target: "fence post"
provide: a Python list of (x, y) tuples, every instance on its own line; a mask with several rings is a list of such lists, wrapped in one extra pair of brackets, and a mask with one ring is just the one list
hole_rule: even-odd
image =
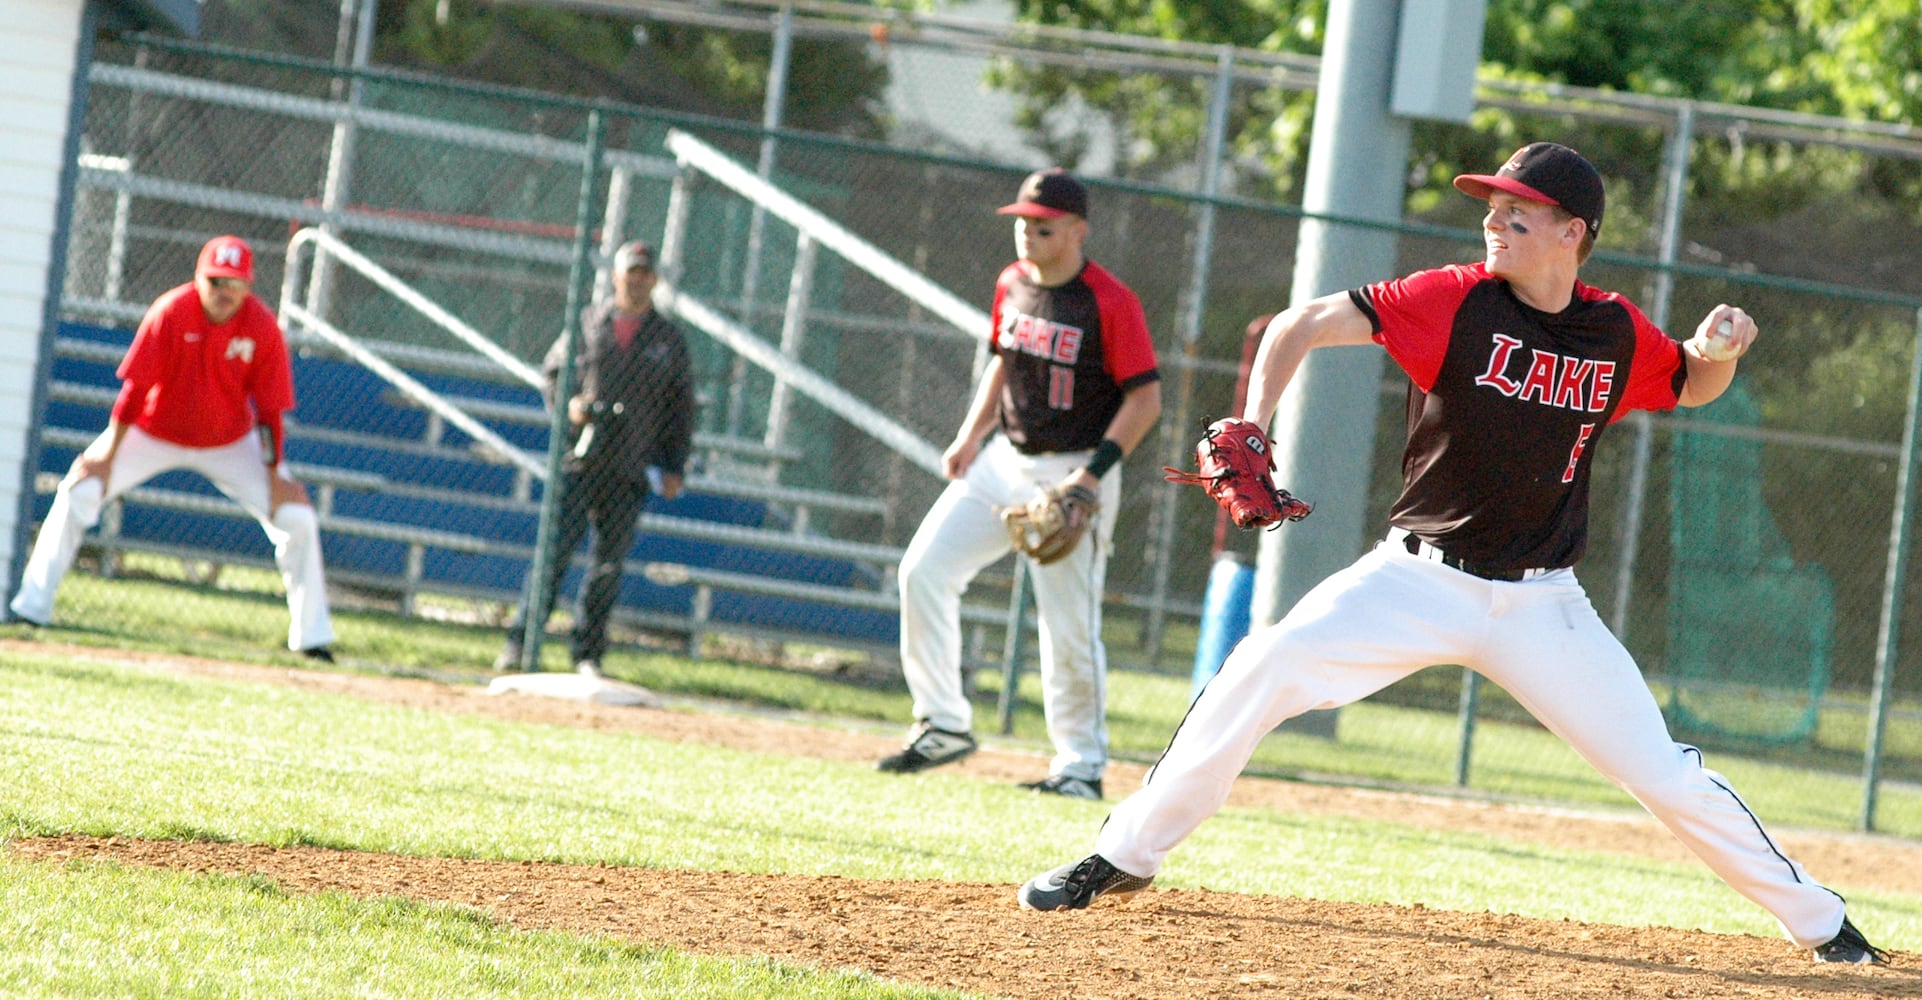
[(1922, 436), (1922, 355), (1922, 310), (1918, 310), (1907, 402), (1907, 415), (1897, 482), (1878, 635), (1869, 728), (1863, 771), (1863, 803), (1858, 827), (1865, 832), (1873, 831), (1879, 779), (1879, 765), (1893, 690), (1910, 535), (1909, 526), (1917, 458), (1918, 438)]
[[(757, 174), (764, 181), (771, 179), (776, 155), (776, 141), (772, 132), (781, 127), (793, 40), (793, 6), (792, 2), (781, 5), (774, 34), (768, 83), (763, 112), (763, 136), (760, 146)], [(766, 209), (757, 201), (753, 206), (749, 226), (747, 252), (744, 265), (739, 320), (744, 329), (754, 330), (755, 301), (758, 291), (761, 251), (766, 222)], [(736, 356), (730, 378), (726, 430), (731, 437), (739, 435), (745, 407), (745, 384), (748, 365), (744, 358)]]
[(687, 226), (692, 197), (690, 172), (683, 161), (671, 185), (660, 252), (660, 274), (666, 278), (671, 286), (678, 290), (681, 275)]
[[(609, 170), (606, 201), (603, 209), (599, 247), (602, 259), (610, 263), (625, 239), (627, 206), (629, 200), (632, 172), (628, 168), (616, 166)], [(593, 301), (603, 301), (613, 294), (613, 277), (611, 268), (595, 268)]]
[(1018, 555), (1014, 559), (1007, 624), (1004, 645), (1003, 681), (998, 703), (999, 733), (1006, 735), (1012, 733), (1014, 709), (1022, 662), (1025, 657), (1026, 610), (1026, 563), (1024, 558)]
[(560, 498), (566, 487), (562, 467), (566, 447), (569, 400), (573, 394), (576, 359), (582, 338), (580, 317), (592, 279), (593, 226), (601, 211), (598, 175), (605, 143), (605, 125), (602, 111), (596, 107), (587, 117), (587, 136), (576, 219), (573, 255), (564, 323), (566, 343), (552, 401), (547, 462), (548, 476), (542, 502), (533, 561), (530, 567), (524, 613), (523, 671), (532, 672), (538, 669), (546, 624), (552, 606), (551, 567), (555, 559), (568, 560), (572, 553), (557, 552), (555, 542)]
[(1458, 743), (1454, 776), (1454, 782), (1457, 787), (1468, 787), (1472, 758), (1472, 743), (1477, 717), (1481, 676), (1471, 669), (1462, 668), (1463, 679), (1459, 700), (1459, 712)]
[[(1693, 104), (1685, 102), (1679, 106), (1675, 127), (1665, 152), (1663, 213), (1658, 255), (1663, 267), (1656, 272), (1650, 307), (1650, 319), (1657, 327), (1666, 328), (1674, 281), (1672, 268), (1679, 255), (1681, 225), (1693, 128)], [(1628, 418), (1634, 431), (1629, 483), (1619, 531), (1622, 542), (1617, 556), (1614, 601), (1609, 624), (1619, 641), (1626, 641), (1635, 562), (1645, 506), (1648, 473), (1652, 452), (1652, 422), (1647, 413), (1638, 410)]]
[[(320, 227), (323, 234), (338, 237), (342, 234), (330, 219), (342, 209), (349, 195), (356, 138), (357, 117), (365, 85), (360, 75), (354, 75), (345, 86), (346, 111), (334, 124), (322, 197), (322, 208), (326, 213)], [(336, 64), (346, 61), (349, 56), (347, 41), (352, 34), (351, 65), (354, 70), (365, 70), (368, 65), (373, 35), (375, 0), (343, 0), (341, 21), (336, 49)], [(323, 321), (330, 321), (330, 302), (336, 267), (330, 258), (316, 254), (306, 301), (310, 310)], [(342, 99), (340, 81), (337, 77), (334, 84), (334, 99)], [(349, 28), (349, 12), (354, 6), (353, 29)]]
[[(1191, 432), (1195, 371), (1205, 313), (1214, 238), (1216, 209), (1213, 199), (1218, 194), (1234, 68), (1234, 47), (1223, 44), (1217, 48), (1217, 72), (1209, 110), (1207, 134), (1202, 150), (1201, 189), (1204, 198), (1199, 207), (1190, 278), (1179, 321), (1184, 363), (1180, 368), (1171, 418), (1164, 423), (1173, 430), (1162, 437), (1165, 464), (1183, 466)], [(1172, 572), (1176, 501), (1174, 490), (1153, 490), (1153, 573), (1152, 596), (1142, 637), (1143, 655), (1149, 664), (1159, 660), (1167, 615), (1166, 608)]]
[[(785, 358), (798, 362), (808, 319), (807, 314), (817, 254), (817, 243), (806, 231), (798, 235), (796, 255), (780, 337), (780, 351)], [(788, 379), (776, 373), (770, 399), (764, 443), (772, 449), (781, 449), (787, 442), (792, 393)], [(774, 458), (777, 467), (781, 459)]]

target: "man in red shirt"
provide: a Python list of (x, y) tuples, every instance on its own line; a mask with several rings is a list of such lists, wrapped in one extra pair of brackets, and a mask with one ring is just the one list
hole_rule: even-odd
[(254, 276), (252, 249), (237, 236), (220, 236), (208, 242), (200, 252), (194, 280), (162, 294), (149, 308), (119, 369), (123, 384), (105, 431), (76, 460), (60, 484), (10, 607), (14, 617), (45, 626), (51, 619), (55, 596), (85, 533), (112, 499), (162, 473), (180, 467), (199, 472), (259, 521), (273, 545), (291, 612), (288, 647), (329, 663), (334, 635), (326, 597), (317, 517), (303, 486), (292, 478), (286, 466), (282, 415), (295, 404), (288, 352), (277, 318), (251, 291)]

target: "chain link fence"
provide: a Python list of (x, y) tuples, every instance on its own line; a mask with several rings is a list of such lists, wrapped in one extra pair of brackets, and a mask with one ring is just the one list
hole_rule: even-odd
[[(1052, 139), (1001, 147), (961, 112), (1003, 97), (979, 80), (1085, 73), (1185, 96), (1193, 116), (1229, 95), (1214, 139), (1287, 120), (1313, 78), (1307, 67), (1162, 51), (1072, 59), (1057, 40), (971, 39), (846, 23), (923, 108), (886, 144), (153, 41), (103, 45), (93, 75), (63, 314), (42, 430), (38, 519), (60, 471), (105, 423), (115, 364), (148, 301), (187, 278), (200, 243), (227, 231), (252, 241), (269, 304), (303, 306), (289, 455), (315, 492), (336, 604), (502, 625), (517, 604), (537, 542), (551, 414), (529, 376), (566, 324), (573, 262), (638, 236), (662, 247), (699, 401), (685, 496), (645, 506), (614, 611), (616, 639), (692, 646), (719, 633), (867, 651), (885, 660), (894, 643), (893, 562), (942, 486), (904, 439), (938, 452), (961, 421), (982, 356), (980, 336), (799, 227), (675, 158), (667, 138), (678, 129), (977, 309), (1014, 251), (1006, 220), (993, 215), (1028, 171), (1082, 142), (1093, 199), (1090, 256), (1127, 280), (1143, 300), (1169, 391), (1162, 424), (1129, 459), (1109, 583), (1109, 655), (1118, 668), (1187, 673), (1217, 538), (1215, 509), (1202, 495), (1163, 486), (1158, 466), (1183, 463), (1206, 420), (1232, 410), (1249, 321), (1285, 306), (1301, 212), (1289, 202), (1288, 160), (1219, 159), (1094, 106), (1062, 106)], [(1740, 750), (1759, 761), (1855, 772), (1875, 743), (1884, 786), (1877, 828), (1922, 834), (1922, 675), (1897, 639), (1922, 623), (1904, 602), (1885, 629), (1883, 606), (1914, 574), (1890, 580), (1922, 261), (1876, 249), (1915, 244), (1917, 215), (1883, 179), (1922, 160), (1922, 144), (1821, 123), (1582, 95), (1492, 91), (1472, 126), (1422, 124), (1398, 264), (1404, 270), (1479, 257), (1478, 206), (1423, 170), (1473, 155), (1475, 167), (1536, 135), (1608, 152), (1609, 224), (1586, 281), (1629, 293), (1679, 336), (1718, 301), (1744, 305), (1766, 336), (1732, 398), (1700, 411), (1624, 421), (1596, 468), (1586, 586), (1649, 675), (1682, 738)], [(94, 620), (126, 600), (108, 581), (248, 579), (272, 563), (260, 531), (197, 482), (155, 480), (103, 522), (58, 610), (63, 623)], [(1465, 755), (1497, 727), (1530, 728), (1498, 691), (1465, 690), (1460, 670), (1429, 670), (1371, 700), (1422, 719), (1414, 765), (1390, 767), (1368, 749), (1284, 734), (1260, 760), (1271, 769), (1554, 794), (1527, 756)], [(1014, 570), (1004, 561), (969, 596), (970, 662), (998, 669)], [(1398, 484), (1401, 385), (1384, 383), (1368, 521), (1381, 525)], [(1825, 190), (1745, 192), (1745, 163), (1790, 155), (1832, 166)], [(285, 266), (292, 233), (317, 228), (376, 265), (377, 274), (325, 253)], [(319, 324), (402, 370), (425, 395), (373, 374)], [(595, 210), (582, 219), (583, 156), (598, 143)], [(563, 611), (591, 565), (583, 558), (559, 589)], [(480, 434), (437, 409), (436, 398), (480, 423)], [(510, 359), (488, 358), (456, 326)]]

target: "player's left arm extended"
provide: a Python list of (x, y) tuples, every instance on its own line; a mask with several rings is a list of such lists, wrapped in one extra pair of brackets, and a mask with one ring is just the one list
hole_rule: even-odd
[[(1752, 318), (1740, 308), (1724, 305), (1719, 305), (1704, 316), (1691, 339), (1683, 343), (1682, 352), (1688, 375), (1678, 402), (1683, 407), (1696, 407), (1715, 401), (1732, 382), (1740, 358), (1752, 345), (1759, 332)], [(1735, 352), (1733, 356), (1721, 361), (1712, 360), (1705, 352), (1710, 338), (1718, 335), (1718, 328), (1724, 320), (1730, 324), (1727, 334), (1722, 337), (1727, 349), (1732, 348)]]
[[(1158, 380), (1139, 385), (1125, 392), (1122, 403), (1104, 433), (1104, 439), (1112, 441), (1121, 448), (1121, 458), (1131, 453), (1157, 421), (1162, 409), (1160, 385)], [(1100, 479), (1083, 468), (1072, 472), (1062, 488), (1078, 485), (1090, 490), (1098, 489)]]

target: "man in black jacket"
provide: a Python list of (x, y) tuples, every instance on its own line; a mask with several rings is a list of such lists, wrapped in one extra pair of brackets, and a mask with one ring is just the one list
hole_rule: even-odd
[[(653, 310), (651, 295), (657, 280), (653, 248), (638, 240), (619, 247), (613, 265), (614, 299), (590, 306), (582, 316), (582, 344), (576, 367), (578, 390), (566, 403), (573, 441), (566, 460), (549, 590), (558, 605), (558, 586), (572, 557), (591, 525), (595, 536), (591, 564), (582, 583), (570, 655), (580, 673), (598, 677), (607, 644), (607, 625), (618, 596), (623, 565), (643, 503), (650, 492), (650, 474), (659, 478), (651, 487), (670, 500), (680, 494), (696, 413), (687, 344), (679, 328)], [(527, 627), (527, 603), (535, 581), (530, 568), (521, 607), (508, 626), (506, 647), (494, 667), (504, 670), (519, 666)], [(567, 340), (564, 334), (548, 352), (544, 365), (547, 404), (553, 407)]]

